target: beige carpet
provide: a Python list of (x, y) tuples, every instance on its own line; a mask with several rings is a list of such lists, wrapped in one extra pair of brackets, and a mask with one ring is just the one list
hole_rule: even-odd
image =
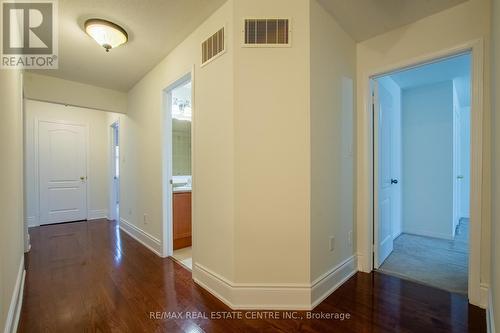
[(453, 241), (407, 234), (400, 235), (394, 242), (394, 250), (379, 269), (380, 271), (454, 292), (467, 294), (468, 284), (468, 249), (469, 219), (462, 219), (457, 227), (455, 239)]

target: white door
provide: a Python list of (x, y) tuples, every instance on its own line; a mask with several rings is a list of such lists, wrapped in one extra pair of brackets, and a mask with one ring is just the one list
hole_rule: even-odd
[(374, 245), (375, 260), (374, 265), (376, 269), (383, 263), (393, 250), (393, 224), (395, 205), (395, 186), (399, 181), (394, 178), (393, 161), (394, 157), (393, 146), (393, 115), (394, 111), (393, 100), (391, 95), (384, 86), (374, 81), (374, 137), (375, 149), (374, 153), (375, 185), (375, 212)]
[(47, 224), (83, 220), (87, 219), (87, 201), (86, 134), (87, 130), (85, 125), (73, 125), (51, 122), (40, 121), (38, 128), (38, 152), (39, 174), (39, 212), (40, 224)]
[(459, 108), (455, 105), (454, 109), (453, 126), (453, 213), (452, 234), (455, 235), (456, 227), (458, 225), (460, 218), (460, 212), (462, 205), (461, 200), (462, 196), (461, 192), (462, 184), (461, 184), (463, 177), (461, 170), (461, 149), (460, 145), (461, 135), (461, 125), (460, 112)]
[(112, 192), (113, 198), (113, 208), (112, 206), (113, 214), (113, 219), (119, 220), (119, 212), (120, 190), (120, 176), (119, 172), (120, 166), (119, 162), (120, 158), (119, 141), (119, 127), (118, 122), (112, 126), (112, 160), (113, 188)]

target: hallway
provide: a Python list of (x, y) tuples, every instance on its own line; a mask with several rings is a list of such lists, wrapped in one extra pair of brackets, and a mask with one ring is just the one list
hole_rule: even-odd
[[(160, 331), (179, 332), (243, 332), (264, 331), (293, 332), (297, 331), (324, 332), (485, 332), (485, 311), (468, 304), (465, 297), (377, 273), (370, 274), (358, 273), (313, 310), (313, 314), (338, 313), (349, 314), (349, 319), (339, 320), (250, 319), (255, 312), (240, 312), (244, 319), (238, 320), (209, 319), (211, 315), (230, 309), (194, 283), (190, 272), (172, 260), (158, 257), (119, 229), (116, 223), (103, 220), (80, 222), (31, 228), (32, 249), (27, 256), (27, 272), (25, 293), (19, 328), (19, 332), (72, 332), (95, 331), (146, 332)], [(209, 318), (150, 319), (150, 312), (171, 312), (201, 312)], [(297, 316), (307, 317), (308, 312), (295, 312)]]

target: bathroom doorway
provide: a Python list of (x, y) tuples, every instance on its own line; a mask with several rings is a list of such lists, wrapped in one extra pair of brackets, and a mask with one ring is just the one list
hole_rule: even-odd
[(192, 148), (192, 84), (191, 75), (189, 74), (172, 84), (166, 91), (166, 95), (165, 140), (165, 171), (169, 182), (165, 188), (167, 224), (168, 235), (167, 240), (167, 256), (169, 256), (188, 269), (192, 270)]

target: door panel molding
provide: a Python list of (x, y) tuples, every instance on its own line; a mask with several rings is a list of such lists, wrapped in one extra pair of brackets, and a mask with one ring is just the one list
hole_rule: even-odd
[(40, 180), (41, 182), (40, 173), (40, 127), (42, 123), (61, 125), (78, 126), (83, 128), (85, 146), (84, 150), (85, 168), (86, 184), (84, 210), (83, 219), (87, 221), (89, 214), (89, 205), (91, 201), (92, 175), (90, 170), (89, 153), (89, 140), (90, 136), (88, 123), (82, 122), (83, 123), (63, 120), (48, 119), (42, 118), (34, 118), (33, 142), (34, 146), (34, 177), (33, 177), (35, 185), (35, 209), (34, 224), (38, 225), (62, 222), (66, 221), (51, 221), (50, 219), (42, 218), (40, 201), (41, 197)]

